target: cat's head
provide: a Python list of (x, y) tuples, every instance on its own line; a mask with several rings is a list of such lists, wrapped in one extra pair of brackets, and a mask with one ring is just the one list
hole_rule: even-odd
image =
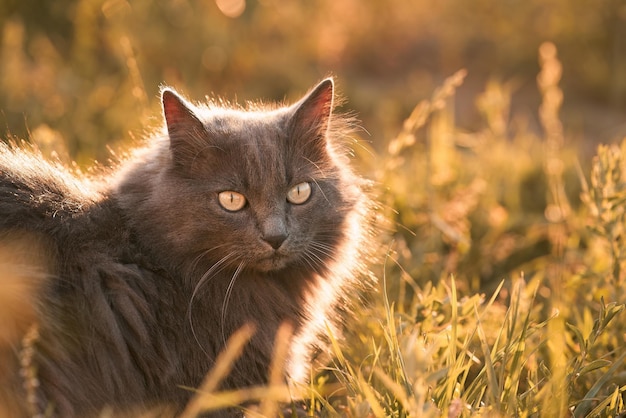
[(345, 135), (338, 126), (342, 121), (333, 114), (334, 87), (332, 79), (325, 79), (295, 105), (278, 108), (258, 108), (246, 110), (221, 107), (192, 105), (170, 89), (163, 89), (162, 98), (168, 141), (161, 152), (167, 154), (159, 163), (165, 167), (147, 182), (152, 184), (151, 192), (140, 204), (141, 216), (153, 216), (147, 227), (156, 232), (150, 236), (177, 262), (225, 270), (253, 270), (263, 274), (293, 269), (299, 271), (323, 271), (338, 254), (337, 248), (347, 239), (345, 221), (359, 200), (359, 179), (350, 172), (340, 143)]

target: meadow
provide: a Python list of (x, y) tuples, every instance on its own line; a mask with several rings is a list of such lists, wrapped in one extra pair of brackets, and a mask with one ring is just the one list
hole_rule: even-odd
[(246, 400), (262, 401), (248, 416), (278, 415), (278, 405), (296, 394), (305, 401), (309, 416), (384, 417), (610, 417), (626, 415), (626, 236), (626, 140), (584, 121), (594, 117), (569, 102), (606, 103), (624, 128), (626, 94), (625, 5), (617, 1), (589, 5), (589, 1), (511, 2), (511, 11), (487, 1), (477, 1), (474, 8), (443, 2), (410, 6), (402, 2), (295, 2), (280, 6), (274, 1), (86, 1), (48, 2), (41, 13), (12, 1), (1, 7), (0, 100), (5, 138), (23, 138), (35, 143), (47, 155), (84, 166), (130, 144), (148, 127), (160, 124), (157, 92), (161, 82), (179, 88), (196, 100), (213, 93), (240, 102), (258, 97), (269, 100), (295, 97), (328, 73), (334, 74), (347, 101), (338, 111), (356, 110), (364, 128), (354, 139), (354, 164), (372, 183), (371, 193), (379, 203), (375, 215), (378, 251), (370, 264), (375, 281), (357, 293), (342, 336), (330, 334), (333, 360), (313, 371), (309, 388), (286, 388), (279, 379), (284, 346), (277, 344), (275, 376), (268, 387), (225, 393), (213, 391), (250, 334), (246, 328), (232, 338), (230, 347), (182, 416)]

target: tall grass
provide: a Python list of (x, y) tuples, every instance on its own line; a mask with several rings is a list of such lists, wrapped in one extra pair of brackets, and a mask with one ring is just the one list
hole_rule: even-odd
[[(625, 256), (623, 241), (626, 175), (625, 142), (620, 146), (601, 146), (594, 158), (589, 182), (568, 143), (558, 115), (563, 96), (558, 84), (561, 68), (554, 44), (543, 44), (540, 49), (541, 71), (537, 80), (543, 99), (539, 112), (543, 133), (517, 129), (514, 118), (507, 114), (506, 86), (492, 85), (479, 100), (487, 122), (484, 130), (468, 134), (455, 129), (449, 106), (464, 72), (455, 73), (428, 101), (419, 104), (396, 139), (392, 140), (376, 172), (389, 214), (397, 224), (382, 282), (381, 295), (359, 318), (377, 318), (361, 322), (337, 351), (336, 372), (346, 387), (348, 416), (445, 416), (449, 417), (482, 416), (602, 417), (623, 415), (626, 385), (623, 313), (624, 307), (623, 284)], [(537, 201), (526, 202), (533, 195)]]

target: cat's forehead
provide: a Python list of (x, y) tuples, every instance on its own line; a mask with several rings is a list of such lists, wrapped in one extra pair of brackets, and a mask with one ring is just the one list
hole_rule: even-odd
[(213, 145), (215, 151), (207, 169), (216, 170), (212, 174), (220, 176), (214, 180), (248, 188), (265, 189), (272, 187), (282, 187), (294, 177), (301, 177), (307, 163), (297, 151), (297, 146), (289, 136), (289, 115), (283, 111), (253, 111), (219, 110), (202, 115), (208, 137), (207, 141)]
[(285, 108), (266, 110), (256, 110), (252, 111), (226, 108), (209, 108), (205, 111), (200, 113), (200, 117), (209, 131), (225, 132), (229, 132), (233, 133), (237, 132), (256, 131), (273, 131), (279, 129), (283, 129), (289, 120), (290, 112)]
[(247, 112), (232, 110), (224, 111), (212, 112), (204, 117), (204, 122), (209, 142), (226, 152), (250, 157), (257, 153), (266, 158), (271, 158), (278, 153), (285, 152), (285, 148), (289, 148), (289, 122), (288, 114), (280, 111), (264, 112)]

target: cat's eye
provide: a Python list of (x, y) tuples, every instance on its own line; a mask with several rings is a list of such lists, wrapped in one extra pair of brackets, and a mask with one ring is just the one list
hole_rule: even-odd
[(218, 200), (221, 206), (225, 209), (232, 212), (241, 210), (245, 206), (246, 202), (246, 198), (242, 194), (232, 191), (225, 191), (218, 194)]
[(287, 199), (290, 203), (295, 204), (302, 204), (306, 202), (310, 198), (311, 194), (311, 185), (307, 181), (302, 183), (298, 184), (290, 189), (287, 194)]

